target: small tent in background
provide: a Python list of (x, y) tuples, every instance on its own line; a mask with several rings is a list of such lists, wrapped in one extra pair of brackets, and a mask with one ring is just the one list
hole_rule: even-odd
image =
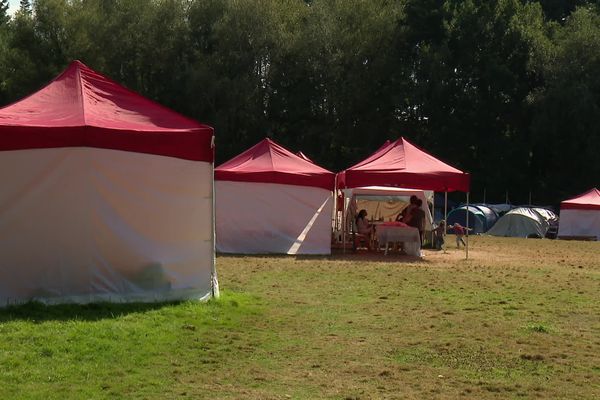
[(493, 204), (485, 203), (484, 205), (492, 210), (496, 213), (498, 217), (502, 216), (512, 209), (517, 207), (510, 204), (504, 203)]
[(221, 165), (215, 169), (216, 189), (216, 242), (218, 252), (249, 254), (271, 253), (288, 254), (331, 254), (331, 242), (332, 193), (334, 186), (334, 174), (296, 155), (269, 139), (264, 139), (253, 147)]
[(541, 213), (534, 208), (524, 207), (519, 207), (509, 211), (497, 221), (493, 227), (486, 233), (493, 236), (514, 237), (533, 237), (544, 238), (550, 225), (550, 221), (546, 218), (552, 215), (548, 213)]
[(475, 207), (476, 207), (484, 214), (485, 222), (485, 231), (486, 231), (492, 228), (493, 226), (497, 221), (499, 217), (495, 210), (485, 204), (476, 204)]
[(563, 201), (560, 206), (560, 221), (558, 234), (559, 238), (578, 238), (583, 239), (594, 238), (600, 241), (600, 190), (593, 188), (587, 192), (568, 200)]
[(75, 60), (62, 74), (41, 90), (20, 101), (0, 110), (0, 275), (0, 305), (34, 300), (49, 303), (111, 301), (155, 301), (209, 297), (216, 291), (216, 274), (214, 269), (213, 202), (213, 129), (176, 113), (129, 90)]
[(538, 213), (551, 225), (557, 223), (558, 219), (558, 216), (552, 211), (546, 208), (538, 207), (529, 207)]
[(467, 226), (467, 213), (469, 213), (468, 226), (473, 231), (470, 233), (485, 233), (495, 224), (498, 218), (496, 212), (484, 205), (470, 205), (468, 206), (462, 206), (453, 210), (448, 214), (447, 221), (447, 226), (451, 226), (455, 223), (458, 223), (463, 226)]

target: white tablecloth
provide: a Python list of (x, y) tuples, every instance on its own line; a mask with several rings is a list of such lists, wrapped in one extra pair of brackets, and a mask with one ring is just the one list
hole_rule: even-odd
[(409, 255), (421, 257), (420, 238), (418, 229), (413, 227), (407, 227), (388, 225), (378, 225), (376, 229), (377, 238), (380, 244), (385, 244), (385, 253), (387, 256), (388, 248), (390, 243), (400, 242), (404, 242), (404, 251)]

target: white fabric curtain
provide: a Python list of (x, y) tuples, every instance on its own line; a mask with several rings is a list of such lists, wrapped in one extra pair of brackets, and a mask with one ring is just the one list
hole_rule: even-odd
[(32, 300), (50, 303), (108, 301), (153, 301), (208, 298), (211, 294), (214, 259), (212, 216), (212, 164), (153, 155), (94, 148), (57, 148), (0, 152), (0, 179), (2, 186), (0, 193), (0, 306)]
[(333, 203), (330, 191), (319, 188), (268, 183), (219, 181), (215, 181), (216, 215), (216, 235), (217, 251), (225, 253), (254, 254), (268, 253), (287, 254), (331, 254), (331, 235), (332, 227), (331, 220)]

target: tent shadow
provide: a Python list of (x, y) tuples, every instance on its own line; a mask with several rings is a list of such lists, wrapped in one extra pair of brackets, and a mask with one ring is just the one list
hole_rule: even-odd
[(298, 260), (319, 260), (342, 261), (369, 262), (394, 263), (427, 263), (430, 261), (421, 257), (407, 255), (392, 251), (385, 255), (383, 251), (369, 251), (365, 250), (353, 251), (348, 248), (344, 254), (343, 249), (332, 249), (331, 255), (297, 255), (293, 257)]
[(0, 324), (15, 321), (27, 321), (35, 323), (42, 323), (50, 321), (97, 321), (107, 319), (116, 319), (131, 314), (142, 313), (176, 305), (182, 302), (139, 303), (108, 303), (70, 304), (48, 305), (37, 302), (30, 302), (17, 305), (10, 305), (4, 308), (0, 308)]
[(345, 254), (338, 250), (329, 255), (297, 255), (275, 254), (247, 254), (219, 253), (217, 256), (229, 258), (249, 258), (247, 257), (258, 258), (273, 259), (288, 258), (298, 260), (306, 260), (341, 261), (370, 262), (393, 263), (430, 263), (430, 261), (421, 257), (412, 256), (395, 253), (391, 253), (385, 256), (383, 252), (366, 252), (368, 251), (353, 252), (350, 250)]
[(430, 263), (430, 261), (421, 257), (395, 253), (390, 253), (386, 255), (382, 252), (359, 252), (355, 253), (349, 252), (345, 254), (341, 253), (332, 254), (330, 259), (335, 260), (342, 260), (360, 262), (369, 262), (392, 263), (420, 263), (425, 264)]

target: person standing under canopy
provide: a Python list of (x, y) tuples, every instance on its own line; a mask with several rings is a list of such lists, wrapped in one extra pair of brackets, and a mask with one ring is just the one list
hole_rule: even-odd
[(425, 213), (421, 207), (423, 203), (422, 200), (417, 198), (415, 202), (415, 207), (413, 208), (408, 216), (409, 218), (407, 224), (418, 229), (421, 243), (421, 247), (423, 243), (423, 237), (425, 225), (425, 220), (426, 216)]

